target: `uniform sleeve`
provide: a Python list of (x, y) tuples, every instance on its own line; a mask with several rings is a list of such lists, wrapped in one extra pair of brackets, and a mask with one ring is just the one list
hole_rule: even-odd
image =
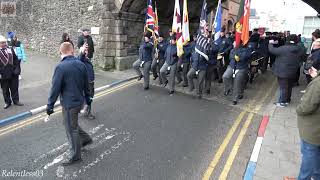
[(275, 46), (273, 44), (269, 44), (268, 47), (270, 53), (277, 56), (281, 55), (283, 50), (280, 48), (273, 47)]
[(59, 67), (60, 66), (57, 66), (54, 72), (54, 74), (52, 80), (52, 85), (50, 93), (48, 100), (48, 107), (52, 108), (53, 109), (55, 103), (62, 90), (63, 74), (63, 73)]
[(317, 82), (313, 82), (308, 88), (306, 92), (302, 98), (301, 102), (298, 106), (296, 110), (297, 114), (300, 116), (305, 116), (313, 114), (319, 107), (320, 101), (320, 85), (315, 84), (320, 82), (319, 79)]

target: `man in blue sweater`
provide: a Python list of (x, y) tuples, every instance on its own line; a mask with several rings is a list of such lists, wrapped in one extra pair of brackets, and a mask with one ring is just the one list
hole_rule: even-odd
[(67, 135), (69, 143), (71, 147), (71, 157), (67, 160), (61, 164), (65, 166), (81, 161), (81, 148), (93, 142), (90, 137), (78, 124), (78, 116), (85, 99), (87, 104), (91, 105), (91, 100), (89, 92), (88, 83), (89, 82), (86, 67), (83, 62), (79, 61), (74, 55), (74, 49), (71, 43), (66, 42), (61, 44), (60, 49), (62, 61), (56, 66), (53, 77), (52, 82), (52, 86), (48, 100), (47, 109), (47, 114), (50, 115), (54, 113), (54, 105), (58, 97), (60, 96), (60, 100), (62, 107), (62, 112)]

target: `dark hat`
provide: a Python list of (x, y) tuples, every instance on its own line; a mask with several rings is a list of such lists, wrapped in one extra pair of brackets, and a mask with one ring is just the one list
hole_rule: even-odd
[(152, 33), (148, 31), (148, 32), (145, 33), (144, 36), (145, 37), (151, 38), (152, 34)]
[(83, 32), (87, 32), (85, 31), (89, 32), (91, 31), (87, 28), (83, 28), (82, 31)]
[(175, 40), (176, 42), (176, 33), (174, 33), (170, 38), (170, 40)]
[(276, 35), (275, 36), (279, 34), (278, 32), (272, 32), (272, 35)]
[(270, 32), (266, 32), (266, 36), (267, 35), (269, 36), (273, 34)]
[(286, 38), (286, 42), (289, 44), (296, 44), (298, 39), (297, 35), (296, 34), (292, 34), (290, 35)]

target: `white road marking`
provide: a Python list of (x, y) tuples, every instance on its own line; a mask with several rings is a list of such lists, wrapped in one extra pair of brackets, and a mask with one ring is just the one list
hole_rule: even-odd
[[(59, 146), (58, 147), (53, 149), (48, 152), (45, 153), (41, 155), (33, 161), (35, 163), (42, 159), (43, 159), (58, 152), (69, 144), (68, 142), (65, 143)], [(98, 125), (97, 127), (95, 127), (90, 130), (89, 131), (89, 135), (92, 135), (98, 132), (98, 130), (99, 130), (104, 127), (104, 124), (102, 124)], [(110, 128), (113, 129), (115, 128)], [(110, 131), (112, 130), (107, 130)]]

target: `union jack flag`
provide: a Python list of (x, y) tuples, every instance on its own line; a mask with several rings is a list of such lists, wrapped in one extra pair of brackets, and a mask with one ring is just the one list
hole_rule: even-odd
[(145, 29), (153, 33), (154, 33), (155, 20), (153, 8), (152, 4), (152, 0), (148, 0), (148, 6), (146, 16), (146, 20)]

